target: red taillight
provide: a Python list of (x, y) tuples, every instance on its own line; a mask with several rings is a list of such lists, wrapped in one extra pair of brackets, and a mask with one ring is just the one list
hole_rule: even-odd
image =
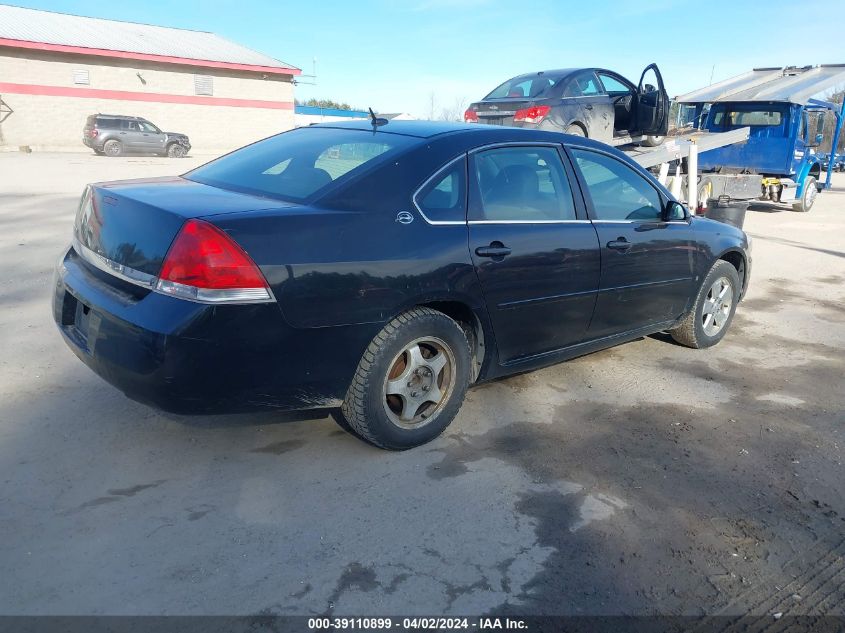
[(269, 301), (271, 297), (267, 283), (260, 270), (243, 249), (222, 230), (206, 222), (191, 218), (184, 224), (170, 248), (163, 263), (156, 289), (163, 293), (203, 302), (238, 302)]
[(478, 115), (476, 111), (472, 109), (467, 109), (464, 114), (464, 122), (478, 123), (479, 119)]
[(529, 108), (518, 110), (514, 116), (514, 122), (521, 122), (534, 124), (542, 122), (549, 112), (551, 107), (547, 105), (543, 105), (539, 106), (534, 106)]

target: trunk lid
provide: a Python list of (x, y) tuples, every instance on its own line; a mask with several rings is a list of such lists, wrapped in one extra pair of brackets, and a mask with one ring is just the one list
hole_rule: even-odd
[(531, 99), (495, 99), (497, 100), (483, 101), (471, 105), (471, 109), (475, 110), (479, 118), (479, 122), (494, 125), (514, 126), (514, 116), (517, 111), (534, 105), (535, 100)]
[(113, 268), (127, 267), (147, 275), (157, 276), (169, 247), (186, 219), (255, 210), (280, 209), (298, 206), (290, 203), (220, 189), (178, 177), (148, 179), (100, 183), (89, 186), (81, 200), (74, 227), (75, 248), (82, 247), (107, 260)]

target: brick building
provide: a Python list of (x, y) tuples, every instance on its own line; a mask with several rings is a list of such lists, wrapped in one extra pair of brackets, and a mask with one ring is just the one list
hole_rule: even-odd
[(54, 13), (0, 4), (0, 149), (17, 149), (24, 145), (36, 150), (85, 149), (81, 141), (82, 129), (87, 116), (98, 112), (146, 117), (164, 130), (189, 134), (195, 153), (221, 152), (294, 127), (294, 77), (302, 71), (290, 65), (210, 33)]

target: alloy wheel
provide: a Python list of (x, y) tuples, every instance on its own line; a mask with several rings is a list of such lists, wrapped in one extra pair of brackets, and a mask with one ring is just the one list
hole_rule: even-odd
[(439, 338), (423, 337), (411, 341), (394, 359), (384, 383), (383, 392), (383, 402), (388, 418), (399, 427), (406, 429), (416, 429), (426, 425), (436, 418), (449, 400), (455, 383), (455, 358), (449, 346)]
[(730, 316), (734, 297), (731, 281), (725, 277), (719, 277), (711, 286), (705, 298), (702, 313), (702, 324), (705, 334), (712, 337), (720, 332)]

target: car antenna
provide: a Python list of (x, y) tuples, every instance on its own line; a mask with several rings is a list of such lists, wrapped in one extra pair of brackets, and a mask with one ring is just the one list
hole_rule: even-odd
[(374, 128), (384, 125), (388, 123), (388, 119), (377, 117), (371, 107), (368, 110), (371, 118), (371, 122)]

